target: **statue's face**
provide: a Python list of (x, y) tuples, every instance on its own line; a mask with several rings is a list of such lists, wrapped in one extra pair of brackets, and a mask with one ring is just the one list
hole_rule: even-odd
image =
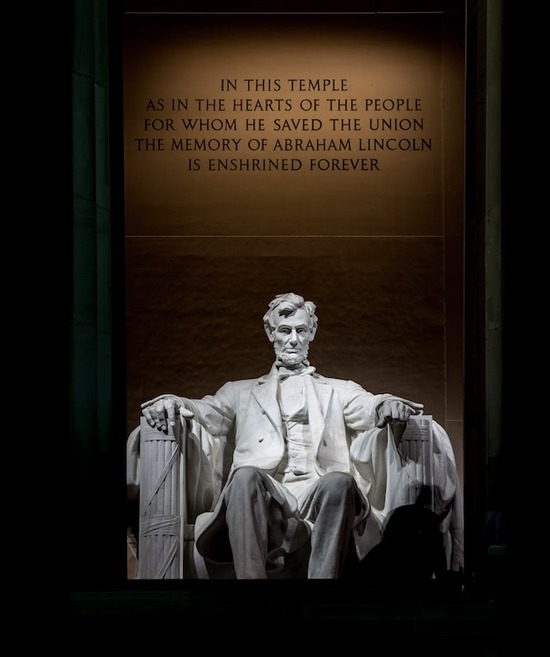
[(314, 332), (310, 328), (308, 311), (300, 307), (293, 315), (286, 317), (279, 317), (275, 328), (271, 335), (274, 346), (275, 354), (277, 358), (283, 365), (290, 366), (298, 365), (307, 358), (310, 343), (314, 336)]

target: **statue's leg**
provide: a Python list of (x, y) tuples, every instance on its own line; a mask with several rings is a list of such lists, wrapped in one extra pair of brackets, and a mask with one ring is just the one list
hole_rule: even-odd
[(269, 498), (262, 475), (259, 471), (252, 467), (244, 466), (235, 471), (230, 482), (223, 493), (226, 507), (226, 519), (233, 556), (234, 567), (237, 579), (265, 579), (268, 544), (268, 506)]
[(316, 483), (312, 493), (313, 497), (309, 506), (308, 519), (314, 523), (311, 538), (311, 553), (309, 561), (308, 574), (308, 579), (333, 579), (341, 576), (356, 516), (360, 508), (361, 502), (355, 481), (351, 475), (341, 472), (333, 472), (325, 475)]

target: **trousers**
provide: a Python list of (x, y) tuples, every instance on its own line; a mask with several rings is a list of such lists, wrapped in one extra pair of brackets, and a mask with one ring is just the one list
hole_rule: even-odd
[[(291, 545), (285, 544), (286, 531), (289, 520), (274, 514), (271, 479), (266, 473), (252, 466), (243, 466), (236, 471), (224, 492), (225, 516), (235, 572), (236, 579), (265, 579), (269, 577), (268, 560), (273, 563), (273, 554), (277, 555), (280, 563), (295, 558)], [(302, 567), (304, 575), (309, 579), (334, 579), (340, 577), (351, 538), (356, 517), (361, 505), (360, 493), (354, 478), (346, 472), (331, 472), (320, 477), (311, 487), (303, 515), (298, 511), (298, 518), (291, 519), (302, 523), (310, 533), (307, 552)]]

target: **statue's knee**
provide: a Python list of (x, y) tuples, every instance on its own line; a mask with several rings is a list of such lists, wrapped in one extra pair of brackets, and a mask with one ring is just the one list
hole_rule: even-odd
[(266, 479), (264, 473), (253, 466), (242, 466), (233, 472), (231, 479), (225, 488), (223, 494), (226, 505), (230, 505), (241, 514), (245, 512), (245, 507), (249, 508), (250, 504), (261, 503), (262, 498), (267, 505), (268, 500)]
[(354, 480), (351, 474), (343, 472), (331, 472), (324, 475), (321, 480), (322, 489), (327, 492), (341, 495), (344, 494), (351, 493), (354, 488)]
[(231, 484), (247, 487), (258, 484), (263, 479), (260, 473), (254, 466), (243, 466), (234, 471)]

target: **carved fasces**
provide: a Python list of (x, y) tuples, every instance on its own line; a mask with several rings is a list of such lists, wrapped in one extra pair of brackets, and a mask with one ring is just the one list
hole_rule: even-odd
[(140, 430), (139, 481), (139, 510), (138, 565), (136, 579), (177, 579), (183, 577), (184, 545), (184, 535), (186, 520), (186, 498), (184, 490), (185, 454), (186, 431), (185, 424), (178, 422), (165, 433), (150, 426), (146, 420), (142, 417)]

